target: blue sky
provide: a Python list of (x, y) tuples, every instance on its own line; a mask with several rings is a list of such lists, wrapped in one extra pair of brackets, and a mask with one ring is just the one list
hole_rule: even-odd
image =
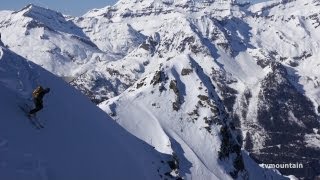
[[(108, 5), (113, 5), (118, 0), (6, 0), (0, 3), (0, 10), (18, 10), (31, 3), (34, 4), (44, 7), (59, 11), (65, 14), (73, 15), (75, 16), (79, 16), (83, 14), (89, 10), (95, 8), (100, 8), (104, 7)], [(260, 2), (264, 0), (262, 0), (250, 0), (253, 2)]]

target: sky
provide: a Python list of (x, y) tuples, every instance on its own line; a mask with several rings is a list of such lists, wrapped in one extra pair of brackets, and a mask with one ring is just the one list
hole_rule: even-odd
[[(21, 9), (27, 5), (31, 3), (37, 5), (54, 10), (61, 12), (64, 14), (76, 16), (80, 16), (84, 14), (91, 9), (96, 8), (101, 8), (106, 6), (115, 4), (118, 0), (4, 0), (4, 1), (0, 3), (0, 10), (17, 10)], [(249, 0), (254, 3), (264, 1), (262, 0)]]

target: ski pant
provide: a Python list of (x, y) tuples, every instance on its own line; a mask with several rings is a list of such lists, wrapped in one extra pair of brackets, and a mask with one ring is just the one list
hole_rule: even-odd
[(43, 103), (41, 99), (34, 99), (33, 102), (34, 100), (35, 108), (31, 110), (30, 110), (29, 114), (34, 114), (39, 111), (43, 108)]

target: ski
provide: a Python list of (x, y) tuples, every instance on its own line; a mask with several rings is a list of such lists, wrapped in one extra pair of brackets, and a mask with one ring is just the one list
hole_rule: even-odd
[(33, 126), (37, 129), (40, 129), (45, 128), (43, 126), (30, 117), (29, 120)]
[(29, 118), (32, 123), (39, 129), (40, 129), (44, 128), (43, 124), (40, 123), (36, 116), (34, 116), (30, 115), (32, 116), (28, 115), (31, 117)]
[(25, 114), (28, 118), (31, 123), (35, 128), (40, 129), (44, 128), (44, 126), (37, 120), (36, 116), (33, 116), (29, 114), (29, 110), (26, 108), (29, 106), (25, 105), (27, 107), (20, 106), (19, 104), (19, 107)]

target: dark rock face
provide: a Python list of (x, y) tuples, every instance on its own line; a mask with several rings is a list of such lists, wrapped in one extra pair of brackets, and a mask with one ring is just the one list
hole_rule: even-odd
[(158, 84), (163, 81), (164, 81), (165, 77), (164, 73), (160, 70), (158, 72), (157, 70), (153, 78), (150, 83), (150, 84), (154, 85), (153, 86)]
[(181, 75), (184, 76), (188, 75), (193, 72), (193, 69), (183, 68), (181, 72)]
[(154, 37), (148, 37), (145, 42), (140, 45), (140, 48), (146, 49), (145, 50), (150, 52), (150, 54), (153, 54), (155, 50), (155, 48), (158, 44), (158, 43), (157, 41), (152, 38)]
[(212, 69), (212, 80), (216, 82), (218, 87), (221, 92), (222, 99), (224, 104), (229, 112), (231, 112), (233, 111), (233, 107), (236, 100), (236, 96), (238, 92), (234, 89), (228, 86), (231, 84), (237, 82), (237, 80), (229, 77), (222, 71), (218, 71), (214, 69)]
[[(273, 163), (277, 164), (286, 163), (302, 163), (305, 167), (302, 169), (279, 169), (280, 172), (287, 175), (292, 174), (298, 177), (314, 178), (315, 176), (320, 174), (320, 150), (308, 147), (304, 141), (304, 135), (313, 133), (313, 128), (319, 128), (319, 118), (313, 109), (315, 109), (311, 101), (300, 92), (296, 88), (289, 80), (289, 76), (285, 67), (279, 63), (272, 63), (271, 66), (273, 72), (269, 73), (261, 83), (261, 89), (258, 96), (259, 100), (258, 107), (258, 120), (259, 124), (268, 134), (265, 140), (264, 148), (260, 149), (260, 152), (255, 152), (251, 154), (257, 160), (266, 164)], [(249, 152), (252, 148), (251, 139), (246, 146), (246, 147)]]
[[(287, 74), (286, 70), (282, 65), (278, 64), (274, 64), (272, 68), (273, 68), (273, 73), (270, 73), (262, 82), (262, 88), (259, 94), (260, 104), (259, 102), (258, 117), (259, 120), (266, 130), (279, 131), (285, 131), (286, 129), (292, 133), (301, 133), (302, 131), (306, 133), (312, 133), (312, 129), (307, 127), (318, 127), (319, 125), (318, 119), (319, 117), (315, 114), (314, 109), (312, 102), (303, 95), (291, 84), (287, 78)], [(294, 123), (289, 119), (290, 110), (296, 119), (300, 120), (304, 124)]]
[(176, 96), (175, 100), (172, 104), (174, 110), (177, 111), (180, 109), (180, 105), (181, 105), (180, 99), (179, 90), (177, 86), (177, 81), (175, 80), (171, 80), (170, 83), (169, 88), (172, 89)]
[(249, 132), (248, 133), (247, 131), (246, 136), (244, 147), (247, 151), (252, 151), (253, 145), (254, 147), (251, 136)]

